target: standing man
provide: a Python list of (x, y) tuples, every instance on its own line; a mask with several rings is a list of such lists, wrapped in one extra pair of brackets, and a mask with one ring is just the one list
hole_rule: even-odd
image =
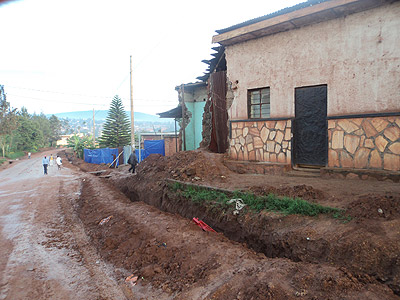
[(58, 165), (58, 170), (61, 170), (62, 161), (61, 157), (57, 155), (56, 161), (57, 167)]
[(48, 157), (47, 159), (46, 154), (42, 160), (42, 162), (44, 169), (44, 174), (47, 175), (48, 173), (47, 174), (47, 169), (49, 162)]
[(31, 157), (31, 152), (28, 152), (28, 159), (32, 158)]
[(132, 169), (132, 173), (135, 173), (135, 167), (138, 162), (137, 159), (135, 152), (134, 150), (129, 157), (128, 160), (128, 164), (132, 165), (131, 166), (131, 167), (128, 171), (129, 173)]

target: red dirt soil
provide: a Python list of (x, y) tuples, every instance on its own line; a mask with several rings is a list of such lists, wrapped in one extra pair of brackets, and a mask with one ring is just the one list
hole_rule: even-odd
[[(77, 209), (78, 214), (94, 244), (103, 258), (121, 270), (121, 277), (134, 274), (140, 277), (138, 284), (130, 289), (134, 299), (292, 299), (400, 299), (400, 185), (390, 182), (369, 181), (240, 174), (230, 171), (224, 164), (224, 156), (201, 151), (179, 152), (171, 157), (152, 155), (137, 166), (137, 175), (128, 174), (128, 165), (113, 170), (105, 166), (92, 165), (68, 156), (72, 163), (85, 172), (104, 169), (112, 177), (103, 179), (92, 175), (86, 175)], [(170, 194), (166, 178), (232, 190), (249, 190), (257, 194), (273, 193), (293, 197), (301, 197), (315, 203), (344, 209), (353, 220), (345, 222), (327, 216), (309, 217), (266, 212), (256, 213), (245, 210), (236, 216), (215, 206), (195, 203), (187, 199)], [(221, 233), (217, 234), (204, 232), (189, 220), (193, 217), (198, 217)], [(113, 216), (105, 225), (99, 225), (100, 219)]]

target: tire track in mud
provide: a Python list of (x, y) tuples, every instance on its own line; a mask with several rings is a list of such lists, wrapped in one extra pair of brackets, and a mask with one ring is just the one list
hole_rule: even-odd
[[(89, 238), (86, 234), (83, 224), (76, 214), (77, 201), (80, 198), (81, 184), (84, 179), (80, 178), (79, 179), (61, 184), (59, 192), (58, 203), (62, 215), (61, 226), (56, 225), (55, 227), (61, 227), (61, 234), (64, 236), (60, 239), (63, 243), (62, 247), (68, 245), (68, 256), (76, 260), (81, 265), (85, 267), (90, 281), (86, 283), (92, 293), (97, 294), (97, 299), (132, 299), (132, 295), (123, 283), (117, 281), (112, 266), (103, 261), (97, 253), (97, 249), (93, 247)], [(56, 248), (60, 247), (59, 241), (50, 239), (50, 243), (56, 243)], [(77, 192), (70, 192), (75, 190)]]

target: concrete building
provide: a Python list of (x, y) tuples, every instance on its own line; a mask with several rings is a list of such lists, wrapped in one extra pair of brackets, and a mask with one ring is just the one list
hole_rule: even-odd
[(224, 46), (227, 65), (228, 92), (233, 95), (227, 102), (230, 131), (229, 156), (235, 160), (279, 163), (296, 166), (400, 171), (400, 2), (380, 0), (328, 0), (322, 1), (309, 1), (284, 10), (218, 31), (212, 41)]

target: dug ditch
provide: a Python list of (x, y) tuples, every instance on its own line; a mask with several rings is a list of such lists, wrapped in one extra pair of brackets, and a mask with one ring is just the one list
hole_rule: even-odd
[[(222, 232), (225, 236), (271, 258), (286, 258), (296, 262), (306, 262), (316, 264), (326, 264), (346, 269), (353, 273), (357, 279), (366, 282), (375, 279), (391, 288), (396, 294), (400, 296), (400, 246), (398, 241), (399, 235), (389, 236), (385, 234), (385, 227), (399, 226), (398, 211), (399, 197), (391, 196), (374, 199), (374, 204), (379, 206), (378, 201), (388, 202), (395, 212), (392, 217), (372, 222), (356, 216), (349, 222), (323, 215), (312, 217), (293, 215), (285, 215), (277, 213), (264, 211), (260, 213), (250, 212), (233, 215), (231, 210), (223, 209), (211, 203), (195, 203), (191, 200), (171, 192), (168, 183), (162, 180), (154, 181), (150, 184), (144, 184), (148, 179), (137, 177), (117, 177), (112, 179), (113, 185), (117, 187), (133, 201), (142, 201), (158, 208), (163, 211), (178, 214), (189, 219), (196, 217), (204, 221), (218, 232)], [(362, 199), (357, 200), (362, 203)]]
[[(380, 296), (376, 299), (399, 299), (400, 291), (400, 231), (400, 209), (399, 186), (386, 182), (330, 181), (316, 179), (312, 180), (280, 177), (239, 175), (231, 172), (223, 165), (222, 156), (196, 151), (179, 153), (171, 157), (150, 156), (137, 167), (138, 175), (131, 176), (123, 167), (118, 170), (111, 170), (106, 166), (90, 165), (69, 155), (69, 160), (84, 171), (105, 170), (112, 176), (107, 179), (97, 179), (103, 182), (94, 189), (100, 190), (108, 187), (121, 191), (134, 203), (125, 205), (123, 210), (124, 217), (116, 216), (110, 224), (110, 231), (99, 232), (98, 219), (88, 217), (92, 212), (96, 215), (116, 214), (114, 206), (117, 201), (110, 199), (101, 207), (91, 204), (94, 192), (85, 193), (85, 185), (82, 195), (88, 195), (82, 201), (81, 217), (84, 221), (94, 242), (104, 257), (118, 266), (125, 266), (134, 261), (131, 265), (140, 271), (155, 277), (151, 284), (176, 293), (192, 283), (185, 281), (188, 276), (203, 288), (211, 288), (201, 281), (211, 277), (208, 263), (216, 261), (215, 252), (231, 253), (234, 244), (226, 248), (221, 240), (212, 240), (210, 235), (200, 235), (193, 239), (185, 226), (195, 226), (190, 219), (198, 217), (233, 241), (243, 244), (261, 254), (271, 258), (279, 265), (284, 259), (294, 263), (279, 267), (288, 277), (282, 280), (293, 288), (293, 267), (300, 278), (314, 278), (314, 283), (307, 282), (309, 294), (306, 299), (312, 299), (310, 289), (319, 298), (361, 299), (360, 285), (379, 294), (382, 286), (390, 287), (398, 296)], [(348, 223), (326, 216), (310, 217), (295, 215), (285, 215), (269, 212), (239, 214), (235, 216), (228, 210), (220, 209), (217, 205), (196, 203), (186, 198), (171, 194), (166, 182), (167, 177), (192, 182), (200, 179), (200, 184), (231, 188), (247, 186), (249, 190), (260, 194), (271, 192), (279, 195), (300, 196), (313, 202), (346, 209), (353, 219)], [(162, 236), (174, 240), (176, 236), (184, 239), (173, 243), (179, 246), (166, 256), (146, 250), (154, 246), (157, 252), (162, 248)], [(166, 222), (166, 217), (154, 218), (152, 211), (146, 219), (146, 210), (142, 208), (142, 201), (162, 211), (171, 213), (176, 223)], [(191, 272), (178, 272), (188, 262), (188, 257), (201, 257), (193, 267), (201, 273), (202, 279)], [(268, 267), (264, 269), (257, 267), (256, 276), (268, 276), (278, 278), (283, 274), (277, 270), (270, 274)], [(268, 290), (268, 281), (265, 294), (275, 292), (273, 299), (291, 299), (287, 294), (277, 297), (281, 291)], [(138, 208), (143, 215), (136, 225), (129, 226), (129, 218), (136, 217)], [(150, 239), (144, 235), (153, 227), (162, 226), (162, 231), (150, 235)], [(348, 279), (357, 285), (357, 292), (353, 298), (349, 290), (354, 290)], [(214, 250), (211, 261), (202, 254), (209, 251)], [(237, 264), (242, 262), (244, 253), (233, 259)], [(233, 296), (238, 286), (249, 290), (241, 285), (230, 287)], [(255, 286), (258, 281), (254, 280), (246, 283)], [(186, 223), (182, 223), (180, 216), (186, 217)], [(225, 295), (215, 299), (228, 299)], [(179, 276), (172, 280), (170, 274)], [(183, 240), (191, 241), (194, 245), (188, 244)], [(220, 272), (222, 267), (213, 266)], [(316, 266), (313, 272), (310, 266)]]

